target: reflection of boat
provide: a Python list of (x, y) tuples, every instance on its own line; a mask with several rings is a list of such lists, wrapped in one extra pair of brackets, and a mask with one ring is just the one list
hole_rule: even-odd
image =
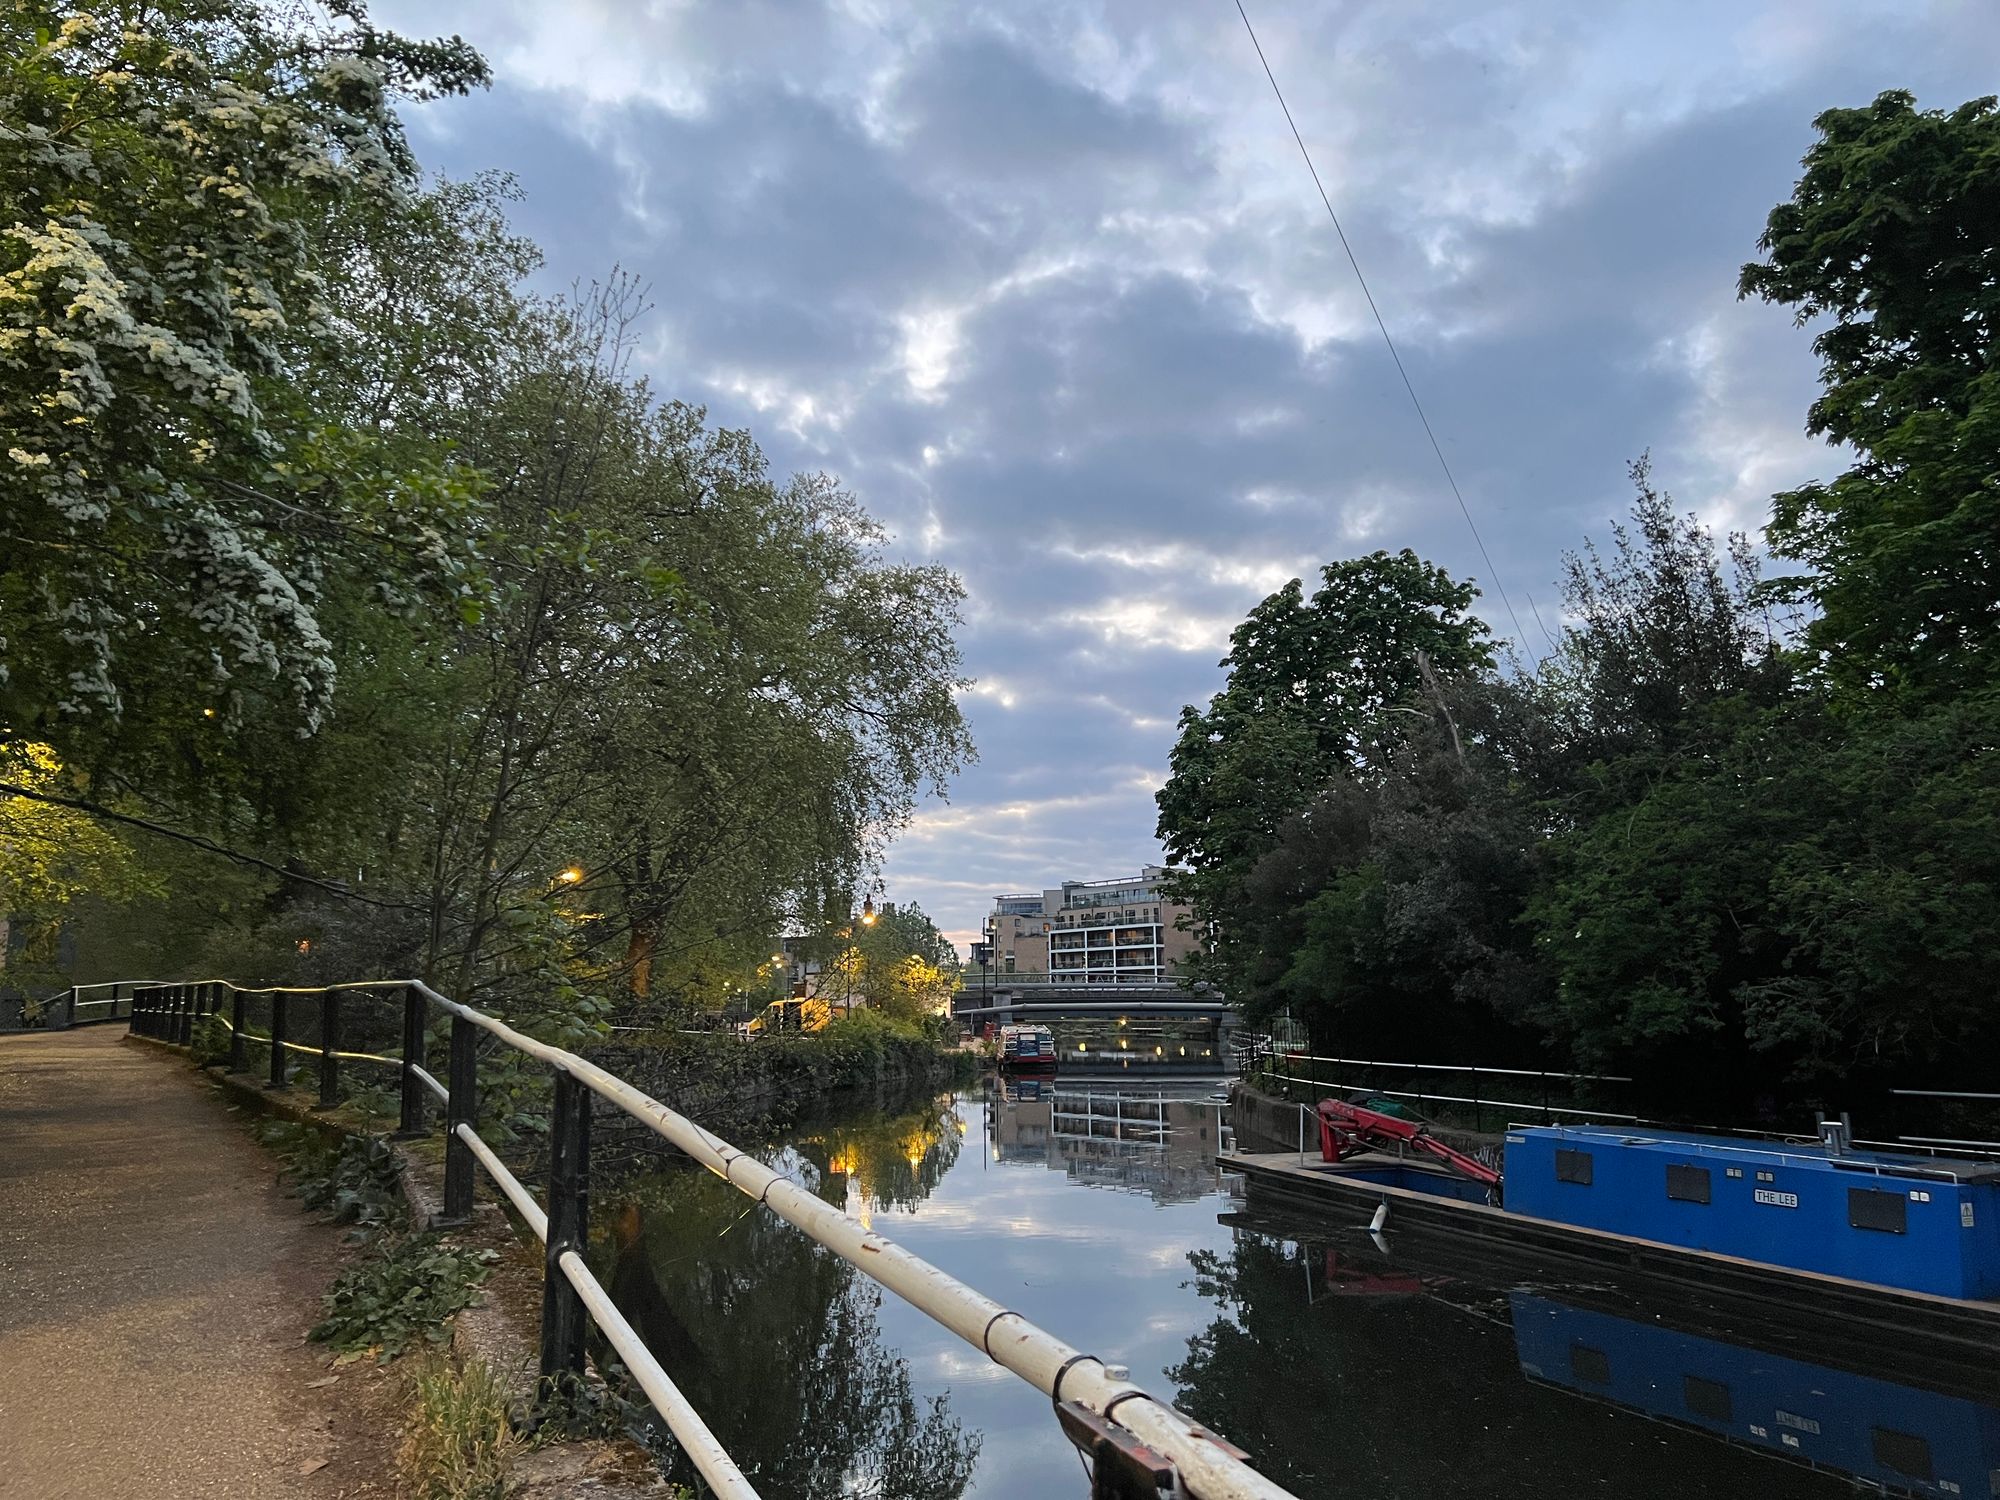
[(1037, 1024), (1010, 1024), (1000, 1027), (998, 1063), (1001, 1070), (1015, 1072), (1054, 1072), (1058, 1062), (1055, 1038), (1049, 1026)]
[(1776, 1455), (1845, 1474), (1891, 1491), (1919, 1495), (1989, 1495), (2000, 1493), (2000, 1409), (1955, 1396), (1819, 1365), (1517, 1291), (1510, 1298), (1520, 1366), (1531, 1378)]

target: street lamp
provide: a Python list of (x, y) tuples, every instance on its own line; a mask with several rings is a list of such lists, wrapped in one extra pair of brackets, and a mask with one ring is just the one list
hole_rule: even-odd
[(872, 895), (866, 895), (864, 899), (861, 919), (864, 925), (873, 926), (877, 920), (877, 916), (872, 899)]

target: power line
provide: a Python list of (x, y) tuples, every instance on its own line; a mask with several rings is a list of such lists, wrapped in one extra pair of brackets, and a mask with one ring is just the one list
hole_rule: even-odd
[(1243, 0), (1235, 0), (1239, 14), (1305, 163), (1426, 436), (1516, 632), (1516, 640), (1525, 648), (1526, 635), (1453, 473), (1342, 226), (1244, 6)]

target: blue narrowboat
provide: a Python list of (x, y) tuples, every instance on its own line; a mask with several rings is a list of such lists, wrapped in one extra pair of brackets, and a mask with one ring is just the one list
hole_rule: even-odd
[(1893, 1325), (2000, 1351), (2000, 1163), (1855, 1148), (1844, 1121), (1825, 1124), (1817, 1141), (1762, 1139), (1612, 1125), (1510, 1127), (1499, 1152), (1461, 1150), (1434, 1136), (1430, 1127), (1329, 1097), (1319, 1102), (1320, 1160), (1278, 1151), (1231, 1155), (1226, 1164), (1245, 1175), (1252, 1201), (1368, 1219), (1375, 1230), (1387, 1225), (1442, 1230), (1544, 1260), (1567, 1259), (1620, 1268), (1626, 1278), (1696, 1280), (1715, 1293), (1771, 1306), (1794, 1305), (1808, 1286), (1813, 1306), (1830, 1318)]
[(1505, 1138), (1504, 1205), (1513, 1213), (1751, 1261), (1947, 1297), (1976, 1299), (2000, 1297), (2000, 1166), (1852, 1149), (1835, 1126), (1822, 1143), (1800, 1144), (1599, 1126), (1513, 1128)]

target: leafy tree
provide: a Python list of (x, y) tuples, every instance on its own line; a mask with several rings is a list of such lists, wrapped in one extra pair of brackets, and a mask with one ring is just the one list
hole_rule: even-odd
[(331, 573), (356, 566), (394, 601), (450, 578), (452, 525), (466, 491), (436, 463), (382, 470), (357, 438), (308, 423), (286, 394), (301, 361), (313, 358), (325, 316), (315, 225), (349, 201), (393, 202), (410, 190), (416, 172), (389, 104), (393, 96), (459, 92), (484, 80), (484, 64), (461, 42), (417, 44), (371, 27), (353, 0), (319, 24), (295, 23), (247, 0), (176, 0), (166, 5), (103, 2), (76, 13), (40, 2), (12, 6), (0, 24), (0, 118), (10, 146), (0, 164), (0, 426), (8, 433), (0, 489), (0, 737), (45, 740), (82, 770), (122, 761), (162, 772), (201, 720), (281, 714), (302, 732), (325, 723), (335, 685), (335, 658), (320, 615)]
[(1946, 112), (1916, 110), (1911, 94), (1892, 90), (1865, 107), (1824, 111), (1792, 199), (1774, 208), (1759, 244), (1766, 258), (1743, 267), (1739, 292), (1795, 307), (1799, 322), (1827, 320), (1815, 339), (1824, 390), (1808, 414), (1808, 430), (1853, 449), (1856, 461), (1839, 477), (1778, 494), (1768, 536), (1775, 550), (1814, 571), (1787, 584), (1818, 610), (1806, 637), (1847, 702), (1923, 703), (1994, 685), (2000, 660), (2000, 368), (1993, 355), (2000, 336), (2000, 110), (1991, 96)]
[(1467, 613), (1478, 591), (1406, 550), (1328, 564), (1310, 600), (1296, 579), (1257, 605), (1232, 634), (1227, 683), (1204, 710), (1183, 709), (1169, 776), (1158, 795), (1158, 832), (1171, 860), (1185, 869), (1173, 882), (1174, 896), (1191, 904), (1196, 924), (1216, 937), (1194, 967), (1231, 988), (1249, 977), (1234, 954), (1244, 886), (1257, 859), (1274, 846), (1282, 824), (1338, 775), (1370, 773), (1369, 752), (1380, 741), (1379, 720), (1423, 691), (1425, 670), (1447, 677), (1488, 668), (1493, 658), (1486, 625)]
[(1236, 920), (1242, 1001), (1253, 1017), (1283, 1008), (1310, 1026), (1316, 1045), (1343, 1055), (1391, 1057), (1461, 1053), (1494, 1062), (1535, 1050), (1525, 1026), (1545, 981), (1520, 920), (1540, 872), (1538, 809), (1519, 775), (1520, 745), (1537, 729), (1532, 704), (1518, 686), (1471, 679), (1448, 687), (1439, 717), (1385, 719), (1369, 776), (1344, 774), (1282, 827), (1276, 845), (1252, 870)]
[(1568, 625), (1558, 651), (1544, 664), (1540, 700), (1564, 731), (1571, 763), (1630, 755), (1673, 755), (1684, 748), (1690, 725), (1705, 705), (1749, 688), (1760, 669), (1772, 667), (1778, 644), (1776, 627), (1757, 598), (1758, 566), (1746, 537), (1732, 533), (1721, 546), (1695, 515), (1676, 515), (1671, 497), (1653, 485), (1649, 458), (1630, 466), (1634, 490), (1630, 526), (1614, 522), (1609, 555), (1590, 542), (1564, 558), (1563, 594)]

